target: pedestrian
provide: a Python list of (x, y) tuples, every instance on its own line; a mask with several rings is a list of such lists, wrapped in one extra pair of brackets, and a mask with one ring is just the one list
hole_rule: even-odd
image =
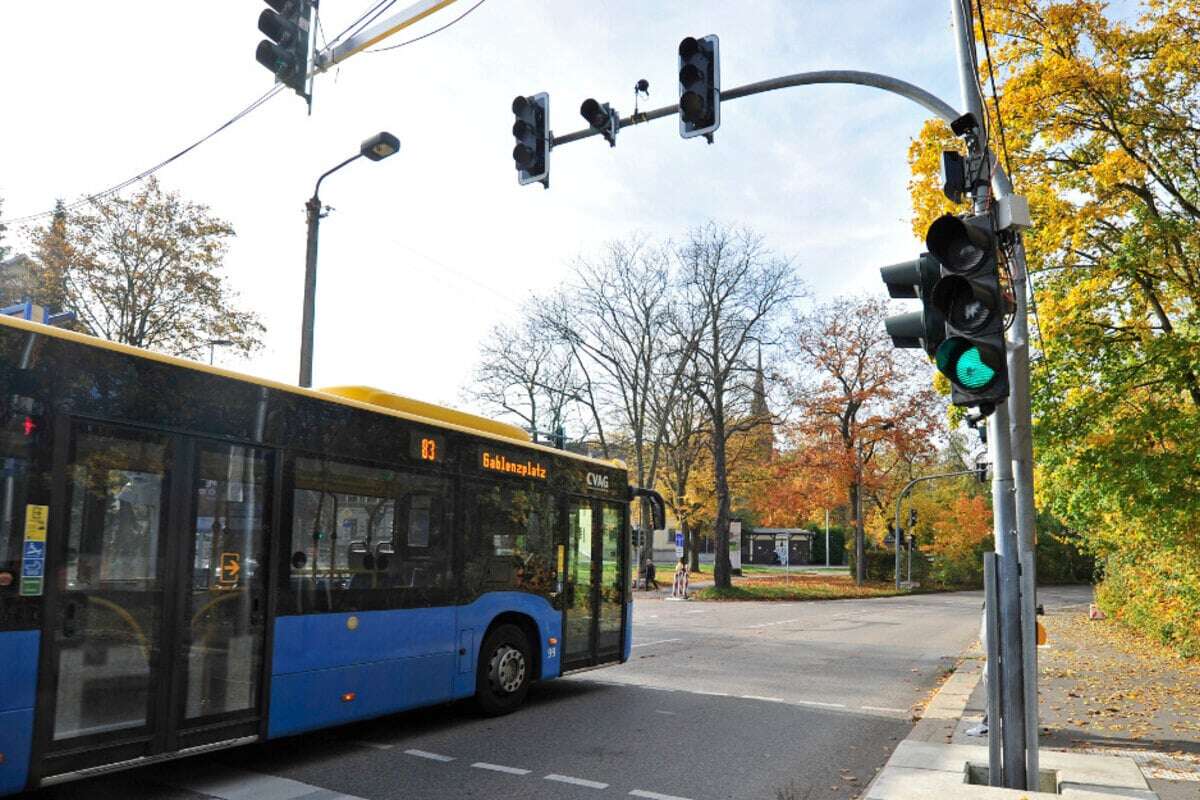
[(687, 599), (688, 593), (688, 571), (685, 558), (681, 557), (675, 568), (672, 596)]
[(655, 590), (661, 589), (656, 579), (656, 572), (654, 564), (651, 560), (647, 560), (644, 567), (644, 588), (649, 591), (652, 583)]
[[(982, 671), (982, 681), (986, 689), (988, 678), (987, 645), (987, 614), (985, 601), (982, 616), (979, 636), (984, 655), (984, 663)], [(978, 737), (987, 736), (989, 732), (989, 722), (986, 704), (981, 723), (966, 730), (967, 736)]]

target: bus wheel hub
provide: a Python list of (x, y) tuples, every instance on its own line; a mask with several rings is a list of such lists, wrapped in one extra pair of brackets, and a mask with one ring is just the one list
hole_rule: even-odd
[(495, 653), (491, 661), (491, 679), (493, 686), (497, 687), (506, 693), (513, 693), (519, 689), (524, 679), (526, 670), (525, 659), (520, 651), (508, 645), (502, 645)]

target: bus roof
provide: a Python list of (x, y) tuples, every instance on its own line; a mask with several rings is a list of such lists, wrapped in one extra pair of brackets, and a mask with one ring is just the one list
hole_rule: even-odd
[(33, 333), (205, 373), (402, 419), (453, 430), (599, 465), (606, 468), (628, 470), (620, 460), (605, 461), (531, 442), (523, 431), (515, 426), (453, 409), (423, 402), (363, 386), (333, 387), (327, 391), (308, 389), (119, 343), (6, 315), (0, 315), (0, 326), (23, 330)]

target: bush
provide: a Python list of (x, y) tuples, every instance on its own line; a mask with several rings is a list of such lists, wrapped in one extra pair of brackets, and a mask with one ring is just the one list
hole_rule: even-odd
[(1104, 576), (1096, 591), (1097, 602), (1109, 615), (1174, 650), (1184, 657), (1200, 658), (1200, 553), (1163, 548), (1150, 553), (1138, 555), (1127, 552), (1113, 552), (1102, 560)]
[[(830, 566), (843, 566), (846, 562), (845, 534), (842, 528), (830, 526), (829, 537), (831, 555)], [(825, 565), (825, 536), (823, 526), (810, 525), (808, 529), (817, 531), (813, 543), (810, 564), (815, 565)]]

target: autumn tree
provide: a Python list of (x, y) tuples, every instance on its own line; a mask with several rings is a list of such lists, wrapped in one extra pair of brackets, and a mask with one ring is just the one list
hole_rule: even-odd
[[(1032, 380), (1039, 499), (1101, 555), (1106, 577), (1099, 596), (1112, 610), (1185, 651), (1200, 653), (1200, 477), (1195, 454), (1200, 435), (1200, 102), (1200, 4), (1193, 0), (1146, 0), (1135, 16), (1119, 17), (1106, 4), (1079, 0), (984, 0), (1005, 134), (999, 152), (1006, 150), (1017, 190), (1028, 196), (1035, 225), (1025, 236), (1030, 271), (1036, 290), (1037, 352)], [(936, 153), (949, 137), (940, 123), (929, 123), (911, 151), (917, 228), (924, 227), (937, 204)], [(1000, 137), (996, 120), (990, 126), (993, 145)]]
[(47, 308), (57, 311), (67, 308), (70, 303), (67, 284), (67, 276), (73, 260), (73, 251), (69, 240), (67, 212), (63, 201), (59, 198), (56, 202), (49, 226), (35, 230), (32, 239), (35, 257), (40, 269), (40, 285), (36, 301)]
[(731, 438), (762, 423), (751, 412), (754, 369), (748, 360), (758, 344), (773, 342), (779, 322), (803, 291), (789, 260), (770, 253), (759, 236), (747, 230), (727, 228), (711, 222), (692, 231), (679, 250), (679, 311), (674, 325), (683, 337), (694, 330), (696, 337), (690, 383), (684, 389), (699, 398), (710, 425), (708, 442), (712, 458), (716, 511), (714, 526), (715, 552), (714, 577), (716, 588), (730, 588), (729, 529), (731, 498), (729, 479), (728, 446)]
[(176, 193), (164, 191), (153, 177), (130, 197), (112, 196), (96, 199), (77, 210), (67, 210), (60, 204), (48, 225), (31, 233), (43, 266), (47, 294), (61, 298), (87, 332), (109, 340), (183, 356), (198, 356), (212, 339), (226, 339), (245, 354), (259, 347), (264, 329), (254, 313), (235, 308), (236, 297), (221, 274), (222, 264), (233, 229), (225, 222), (211, 215), (207, 207), (186, 201)]
[(7, 226), (2, 220), (4, 200), (1, 196), (0, 199), (0, 262), (4, 261), (8, 257), (9, 249), (4, 243), (5, 235), (7, 231)]
[(855, 533), (856, 581), (861, 584), (865, 579), (864, 496), (886, 485), (888, 472), (897, 464), (910, 463), (915, 456), (933, 451), (933, 437), (939, 429), (939, 401), (930, 387), (919, 376), (924, 372), (909, 353), (894, 348), (884, 328), (886, 304), (874, 299), (841, 298), (819, 305), (796, 321), (793, 339), (800, 368), (795, 399), (798, 417), (791, 433), (799, 442), (808, 467), (835, 477), (845, 494)]

